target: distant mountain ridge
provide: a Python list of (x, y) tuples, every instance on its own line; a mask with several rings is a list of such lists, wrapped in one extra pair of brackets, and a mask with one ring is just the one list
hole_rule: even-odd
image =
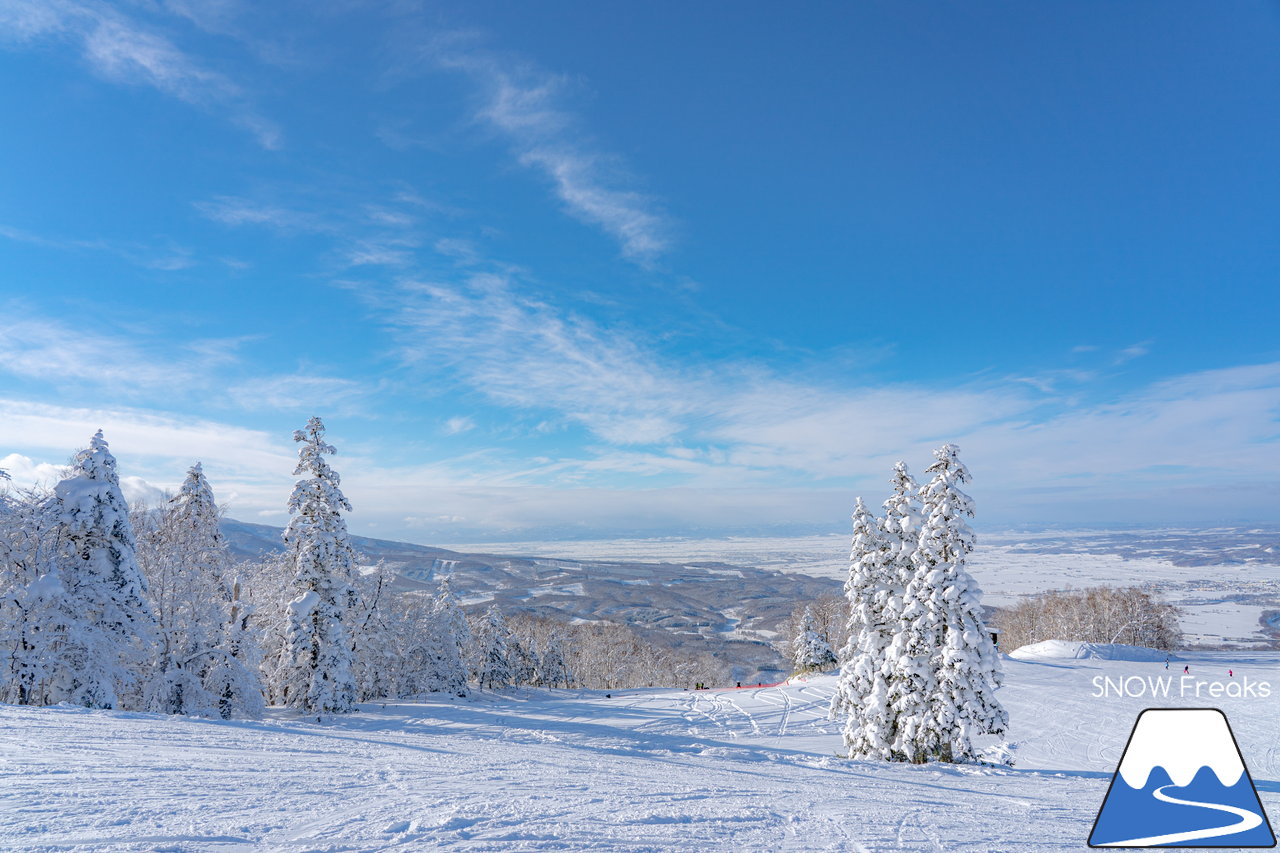
[[(223, 518), (221, 528), (229, 543), (233, 555), (238, 559), (254, 559), (265, 554), (282, 552), (284, 548), (282, 537), (284, 528)], [(424, 559), (433, 559), (437, 556), (456, 553), (446, 549), (352, 535), (351, 539), (358, 551), (372, 560), (386, 559), (389, 564), (396, 561), (409, 563)]]

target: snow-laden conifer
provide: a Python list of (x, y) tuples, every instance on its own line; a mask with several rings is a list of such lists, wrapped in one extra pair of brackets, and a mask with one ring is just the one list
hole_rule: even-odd
[(476, 645), (475, 677), (481, 687), (490, 689), (510, 686), (514, 679), (510, 657), (511, 635), (500, 610), (496, 604), (490, 606), (475, 622), (472, 629)]
[(947, 444), (935, 451), (935, 462), (927, 469), (934, 477), (920, 490), (924, 507), (924, 522), (914, 559), (925, 579), (930, 596), (925, 603), (936, 639), (936, 686), (929, 707), (929, 725), (934, 731), (925, 740), (935, 747), (940, 760), (968, 761), (977, 758), (972, 739), (979, 735), (1004, 734), (1009, 718), (994, 694), (1001, 681), (999, 658), (982, 618), (979, 588), (965, 567), (966, 557), (974, 548), (975, 538), (965, 519), (974, 515), (973, 500), (959, 488), (971, 478), (954, 444)]
[(918, 709), (919, 694), (909, 692), (930, 682), (915, 667), (918, 662), (914, 656), (924, 648), (912, 641), (911, 624), (905, 613), (908, 603), (907, 594), (918, 571), (914, 556), (918, 546), (922, 517), (918, 486), (904, 461), (897, 461), (890, 482), (894, 492), (883, 504), (884, 513), (880, 525), (889, 554), (889, 568), (893, 576), (893, 594), (886, 603), (886, 623), (898, 622), (886, 654), (886, 675), (888, 682), (890, 716), (896, 718), (899, 713), (913, 714)]
[(897, 577), (897, 586), (904, 589), (914, 576), (916, 569), (913, 557), (918, 544), (923, 518), (919, 495), (919, 487), (911, 475), (905, 462), (900, 461), (895, 464), (890, 482), (894, 492), (883, 504), (884, 514), (881, 521), (881, 528), (889, 553), (890, 563)]
[(293, 439), (301, 445), (295, 475), (300, 475), (287, 505), (292, 516), (284, 534), (287, 557), (292, 572), (291, 591), (296, 597), (287, 604), (287, 626), (279, 671), (281, 695), (285, 704), (312, 713), (345, 713), (355, 709), (356, 687), (352, 670), (352, 649), (347, 622), (355, 602), (352, 581), (357, 559), (341, 512), (352, 509), (339, 487), (340, 479), (323, 458), (336, 450), (324, 441), (325, 428), (320, 418), (312, 417), (304, 430), (295, 431)]
[(60, 699), (93, 708), (136, 707), (141, 702), (141, 677), (150, 660), (155, 639), (155, 621), (147, 597), (146, 585), (136, 561), (134, 535), (127, 504), (120, 489), (115, 460), (100, 429), (72, 462), (71, 475), (54, 486), (60, 524), (59, 584), (69, 607), (83, 619), (84, 629), (68, 640), (78, 659), (74, 674), (59, 688)]
[(886, 655), (889, 692), (889, 711), (894, 721), (894, 735), (891, 754), (894, 759), (922, 763), (937, 755), (940, 739), (931, 716), (933, 697), (937, 689), (937, 658), (941, 642), (941, 620), (937, 611), (929, 572), (917, 559), (921, 519), (918, 489), (905, 464), (898, 462), (892, 480), (895, 492), (884, 505), (885, 513), (882, 527), (896, 573), (902, 600), (898, 604), (898, 627)]
[(850, 641), (841, 654), (842, 665), (831, 707), (832, 717), (845, 717), (842, 735), (851, 757), (890, 758), (895, 729), (895, 722), (890, 693), (888, 650), (899, 628), (901, 593), (890, 547), (878, 521), (858, 497), (854, 515), (849, 577), (844, 585), (850, 611)]
[(816, 624), (811, 608), (806, 607), (795, 636), (792, 641), (792, 658), (796, 673), (801, 673), (825, 670), (837, 664), (836, 656), (828, 641), (817, 631)]

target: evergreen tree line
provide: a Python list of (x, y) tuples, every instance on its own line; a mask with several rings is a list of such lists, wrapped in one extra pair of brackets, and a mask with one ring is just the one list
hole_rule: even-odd
[(293, 435), (300, 448), (282, 554), (236, 565), (218, 526), (220, 512), (199, 462), (190, 469), (178, 493), (158, 507), (129, 509), (123, 496), (114, 458), (100, 430), (73, 459), (64, 477), (50, 490), (7, 491), (0, 499), (0, 702), (29, 705), (64, 704), (219, 717), (257, 717), (268, 702), (319, 714), (350, 712), (357, 702), (444, 692), (465, 697), (472, 682), (488, 688), (519, 684), (574, 685), (568, 627), (549, 622), (535, 636), (515, 637), (496, 606), (468, 620), (446, 578), (434, 596), (392, 591), (393, 573), (382, 566), (360, 566), (342, 515), (352, 509), (325, 457), (335, 452), (318, 417)]
[[(960, 489), (971, 477), (952, 443), (935, 450), (930, 482), (919, 487), (902, 461), (895, 465), (892, 496), (883, 504), (883, 515), (875, 517), (858, 497), (854, 514), (850, 569), (845, 589), (849, 610), (846, 642), (839, 654), (841, 667), (830, 715), (845, 720), (842, 732), (850, 757), (912, 762), (977, 760), (976, 738), (1005, 733), (1008, 716), (994, 695), (1001, 681), (998, 654), (984, 622), (977, 588), (964, 564), (976, 541), (967, 521), (974, 514), (973, 500)], [(794, 638), (794, 659), (799, 669), (833, 666), (837, 656), (816, 630), (814, 614), (809, 610)]]

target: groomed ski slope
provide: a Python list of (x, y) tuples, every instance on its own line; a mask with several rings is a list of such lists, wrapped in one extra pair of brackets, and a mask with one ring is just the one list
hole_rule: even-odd
[[(1167, 674), (1162, 663), (1062, 659), (1006, 660), (1002, 698), (1011, 713), (1013, 768), (887, 765), (840, 760), (838, 726), (825, 718), (834, 678), (825, 676), (772, 688), (695, 692), (660, 689), (621, 691), (521, 691), (466, 700), (364, 705), (362, 713), (320, 724), (277, 712), (262, 722), (224, 722), (66, 708), (36, 709), (0, 706), (0, 849), (31, 851), (328, 851), (515, 850), (696, 851), (700, 850), (999, 851), (1081, 850), (1137, 714), (1145, 706), (1219, 706), (1227, 713), (1268, 813), (1280, 817), (1280, 655), (1273, 653), (1186, 653)], [(1094, 676), (1179, 675), (1184, 664), (1200, 679), (1270, 681), (1269, 699), (1095, 698)]]

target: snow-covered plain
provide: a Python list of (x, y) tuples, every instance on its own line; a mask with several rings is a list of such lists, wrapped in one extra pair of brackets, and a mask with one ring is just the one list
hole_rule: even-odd
[[(680, 850), (1003, 851), (1081, 850), (1137, 714), (1145, 707), (1220, 707), (1227, 713), (1265, 807), (1280, 817), (1280, 653), (1184, 652), (1178, 666), (1166, 672), (1163, 663), (1061, 658), (1004, 661), (1007, 683), (999, 692), (1012, 717), (1008, 747), (1014, 768), (888, 765), (841, 760), (838, 726), (825, 718), (834, 679), (828, 675), (777, 687), (737, 690), (529, 691), (464, 699), (362, 706), (362, 713), (321, 723), (276, 711), (262, 722), (227, 722), (59, 707), (41, 709), (0, 706), (0, 848), (27, 851), (280, 851), (573, 850), (644, 851)], [(1180, 676), (1186, 664), (1194, 681), (1270, 682), (1271, 697), (1216, 699), (1173, 696), (1097, 697), (1094, 677)]]
[[(978, 547), (968, 560), (968, 568), (984, 591), (983, 603), (996, 606), (1010, 605), (1024, 596), (1054, 589), (1100, 586), (1150, 586), (1185, 612), (1182, 624), (1187, 643), (1195, 645), (1256, 644), (1272, 642), (1262, 632), (1260, 618), (1266, 609), (1280, 609), (1280, 565), (1260, 562), (1216, 565), (1178, 565), (1164, 556), (1175, 548), (1154, 549), (1160, 556), (1106, 552), (1118, 537), (1089, 531), (1042, 533), (979, 533)], [(843, 580), (848, 573), (849, 535), (844, 533), (780, 538), (757, 537), (634, 539), (542, 542), (536, 541), (450, 546), (463, 551), (484, 548), (492, 552), (580, 559), (683, 563), (714, 561)], [(1159, 543), (1161, 531), (1146, 534)]]

